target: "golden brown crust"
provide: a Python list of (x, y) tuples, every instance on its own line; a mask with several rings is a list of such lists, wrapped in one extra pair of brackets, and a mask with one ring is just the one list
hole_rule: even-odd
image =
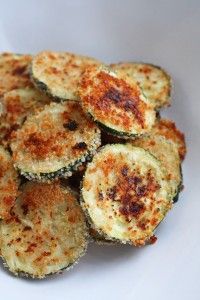
[(18, 88), (30, 87), (32, 85), (29, 74), (29, 66), (33, 58), (29, 55), (19, 55), (11, 53), (2, 53), (0, 56), (0, 97), (2, 97), (4, 93), (12, 90)]
[(9, 217), (10, 215), (10, 211), (14, 204), (18, 193), (18, 186), (19, 184), (18, 175), (16, 171), (13, 166), (12, 159), (9, 153), (4, 149), (0, 145), (0, 218), (4, 219)]
[(169, 106), (171, 102), (170, 96), (171, 92), (171, 79), (167, 72), (159, 67), (151, 64), (143, 63), (130, 63), (125, 63), (112, 64), (111, 67), (116, 70), (120, 70), (124, 72), (131, 77), (135, 79), (142, 89), (144, 93), (151, 101), (155, 109), (160, 109), (160, 108)]
[(154, 230), (171, 206), (171, 202), (170, 189), (166, 180), (166, 175), (159, 162), (151, 155), (147, 151), (129, 144), (123, 145), (118, 144), (104, 146), (100, 151), (88, 165), (83, 181), (82, 192), (82, 204), (84, 209), (89, 217), (92, 227), (108, 239), (114, 240), (118, 240), (125, 243), (131, 243), (137, 246), (144, 245), (152, 235)]
[(86, 117), (78, 102), (72, 101), (68, 101), (63, 103), (54, 103), (41, 109), (38, 113), (28, 118), (20, 130), (17, 131), (15, 136), (11, 145), (13, 152), (13, 158), (17, 167), (24, 171), (32, 173), (47, 173), (57, 171), (66, 166), (70, 165), (93, 152), (100, 145), (100, 133), (97, 127), (90, 119)]
[(177, 146), (179, 154), (181, 160), (184, 160), (187, 150), (186, 147), (185, 137), (183, 133), (177, 128), (175, 122), (165, 119), (159, 119), (155, 124), (152, 130), (153, 133), (157, 135), (161, 135), (172, 142)]
[(23, 272), (33, 277), (37, 277), (42, 278), (49, 274), (58, 272), (75, 262), (80, 256), (84, 254), (87, 244), (87, 230), (84, 216), (74, 194), (67, 188), (61, 187), (59, 183), (46, 184), (42, 183), (33, 183), (29, 182), (22, 186), (20, 194), (12, 211), (11, 217), (1, 224), (1, 237), (0, 239), (2, 252), (2, 256), (5, 260), (10, 270), (14, 273)]
[(99, 61), (93, 58), (88, 57), (66, 52), (61, 52), (43, 51), (35, 56), (32, 63), (32, 76), (33, 80), (38, 87), (47, 93), (55, 98), (62, 100), (78, 100), (78, 96), (77, 91), (79, 82), (82, 74), (88, 66), (94, 65), (98, 65), (101, 63)]
[[(127, 77), (120, 76), (121, 73), (115, 74), (104, 68), (97, 68), (93, 67), (87, 69), (81, 81), (79, 91), (82, 104), (84, 110), (92, 115), (94, 119), (106, 126), (110, 125), (111, 129), (122, 128), (122, 132), (135, 134), (148, 131), (154, 121), (154, 114), (151, 106), (143, 96), (139, 88), (135, 82)], [(152, 113), (150, 123), (149, 125), (146, 114), (146, 113)]]
[(50, 99), (46, 96), (42, 94), (34, 88), (24, 88), (22, 89), (15, 89), (9, 92), (5, 93), (1, 100), (2, 104), (3, 113), (0, 117), (0, 143), (7, 147), (11, 141), (13, 132), (20, 128), (23, 123), (28, 115), (32, 114), (35, 110), (45, 105), (50, 103)]

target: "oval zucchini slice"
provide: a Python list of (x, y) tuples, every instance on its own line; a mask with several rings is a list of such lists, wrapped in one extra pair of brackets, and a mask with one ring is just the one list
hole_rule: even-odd
[(83, 164), (86, 160), (91, 158), (100, 144), (100, 132), (96, 125), (84, 114), (80, 105), (75, 101), (68, 101), (63, 103), (52, 103), (46, 106), (33, 116), (29, 116), (23, 125), (22, 128), (17, 131), (14, 139), (11, 145), (15, 166), (26, 178), (44, 181), (52, 180), (57, 177), (67, 177), (71, 176), (73, 171), (76, 171), (79, 166)]
[(99, 65), (101, 63), (93, 58), (88, 57), (65, 52), (58, 52), (44, 51), (34, 56), (31, 69), (31, 75), (34, 82), (37, 87), (49, 95), (58, 100), (78, 100), (78, 96), (77, 91), (79, 82), (83, 72), (89, 66), (95, 65)]
[(159, 161), (147, 151), (141, 148), (132, 146), (131, 144), (121, 145), (123, 144), (117, 144), (113, 145), (106, 145), (95, 155), (92, 161), (88, 165), (83, 179), (81, 193), (82, 197), (81, 204), (85, 212), (92, 227), (107, 239), (119, 241), (123, 243), (129, 243), (137, 246), (141, 246), (148, 242), (153, 234), (155, 229), (162, 220), (172, 205), (171, 189), (166, 178), (166, 174)]
[(101, 66), (102, 67), (92, 67), (86, 70), (81, 81), (79, 91), (82, 105), (84, 110), (93, 117), (94, 120), (105, 130), (115, 135), (122, 136), (135, 136), (143, 134), (149, 131), (153, 126), (155, 119), (155, 112), (151, 105), (142, 93), (140, 89), (133, 79), (118, 72), (116, 73), (105, 67)]
[(149, 152), (157, 158), (161, 162), (167, 173), (167, 179), (172, 190), (172, 198), (175, 199), (179, 193), (180, 190), (182, 185), (182, 181), (181, 164), (178, 152), (176, 146), (162, 136), (150, 135), (150, 136), (137, 139), (133, 141), (129, 141), (135, 146), (137, 146), (149, 151)]
[(1, 98), (4, 94), (4, 93), (17, 88), (22, 88), (32, 86), (32, 85), (29, 74), (29, 66), (32, 59), (33, 58), (29, 55), (22, 55), (10, 53), (3, 53), (1, 54), (0, 55), (0, 96)]
[(2, 110), (3, 112), (1, 117), (0, 115), (0, 143), (7, 147), (11, 141), (13, 131), (14, 132), (19, 128), (20, 128), (23, 123), (28, 115), (32, 114), (35, 110), (45, 105), (50, 103), (50, 99), (45, 95), (38, 91), (34, 88), (18, 88), (20, 89), (15, 89), (4, 94), (1, 100), (2, 106)]
[(151, 100), (152, 104), (156, 110), (169, 106), (171, 103), (171, 78), (165, 70), (157, 66), (151, 64), (145, 63), (132, 63), (127, 62), (127, 63), (112, 64), (111, 67), (115, 70), (119, 70), (123, 71), (128, 75), (136, 80), (142, 89), (147, 98)]
[(8, 151), (6, 150), (1, 146), (0, 147), (0, 219), (5, 219), (9, 217), (10, 215), (10, 211), (14, 204), (18, 193), (19, 178), (17, 173), (13, 166), (12, 159)]
[(173, 121), (165, 119), (159, 119), (157, 121), (152, 129), (152, 133), (154, 134), (163, 136), (170, 141), (175, 144), (178, 149), (179, 154), (181, 161), (183, 161), (185, 157), (187, 151), (186, 148), (186, 144), (184, 134), (178, 129), (177, 129), (176, 125)]
[(15, 205), (12, 210), (12, 216), (8, 220), (0, 222), (0, 239), (1, 255), (5, 263), (9, 270), (16, 275), (23, 275), (30, 276), (34, 278), (43, 278), (49, 274), (58, 273), (72, 266), (86, 251), (88, 241), (88, 234), (84, 215), (78, 203), (75, 194), (69, 188), (63, 187), (58, 183), (51, 183), (53, 184), (29, 182), (21, 186), (21, 192), (16, 201)]

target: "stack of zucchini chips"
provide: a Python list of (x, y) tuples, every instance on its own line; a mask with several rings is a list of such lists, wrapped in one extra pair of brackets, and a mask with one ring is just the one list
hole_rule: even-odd
[(23, 275), (35, 278), (43, 278), (50, 274), (58, 273), (73, 266), (86, 251), (88, 242), (94, 241), (100, 244), (130, 244), (136, 246), (141, 246), (155, 242), (154, 231), (177, 200), (182, 187), (181, 165), (186, 152), (184, 136), (176, 127), (175, 123), (160, 116), (159, 110), (170, 105), (171, 79), (164, 70), (154, 65), (142, 63), (123, 63), (106, 65), (95, 59), (69, 53), (44, 51), (35, 56), (4, 53), (0, 55), (0, 212), (0, 254), (4, 264), (14, 275)]

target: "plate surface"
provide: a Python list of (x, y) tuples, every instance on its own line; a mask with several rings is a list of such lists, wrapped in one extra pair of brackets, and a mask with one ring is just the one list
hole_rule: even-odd
[(0, 264), (0, 298), (8, 300), (63, 299), (77, 300), (82, 299), (106, 299), (169, 300), (185, 299), (198, 300), (200, 293), (200, 236), (199, 232), (200, 224), (200, 201), (199, 197), (200, 177), (199, 173), (200, 167), (199, 151), (200, 147), (200, 61), (199, 57), (200, 45), (200, 1), (185, 1), (155, 1), (142, 0), (128, 1), (113, 0), (94, 1), (90, 0), (62, 1), (45, 0), (41, 1), (7, 1), (1, 1), (0, 18), (0, 51), (8, 50), (20, 53), (35, 53), (44, 49), (71, 51), (96, 57), (107, 62), (130, 61), (144, 61), (160, 65), (167, 69), (174, 79), (173, 107), (167, 110), (163, 114), (175, 120), (180, 128), (186, 135), (188, 153), (183, 167), (184, 181), (185, 188), (178, 202), (157, 231), (158, 240), (155, 245), (139, 249), (123, 246), (115, 247), (111, 246), (107, 247), (91, 245), (87, 254), (73, 270), (60, 276), (52, 277), (42, 281), (23, 279), (18, 279), (9, 275)]

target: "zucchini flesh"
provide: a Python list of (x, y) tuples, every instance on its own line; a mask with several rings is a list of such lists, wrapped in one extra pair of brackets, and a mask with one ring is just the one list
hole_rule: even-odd
[(89, 66), (94, 65), (98, 65), (101, 63), (93, 58), (77, 55), (71, 53), (63, 52), (59, 52), (45, 51), (36, 55), (33, 60), (31, 70), (31, 75), (34, 82), (37, 87), (49, 95), (58, 100), (78, 100), (78, 96), (77, 91), (79, 82), (83, 72)]
[(5, 146), (9, 145), (10, 141), (11, 141), (13, 132), (19, 128), (20, 128), (23, 123), (28, 115), (32, 114), (35, 110), (42, 107), (46, 104), (50, 104), (50, 99), (34, 88), (28, 88), (23, 88), (15, 89), (4, 94), (1, 100), (2, 106), (2, 114), (0, 117), (0, 143)]
[(1, 98), (4, 94), (4, 93), (12, 90), (18, 88), (23, 88), (28, 86), (28, 87), (32, 86), (32, 83), (30, 79), (29, 72), (29, 64), (31, 63), (32, 57), (29, 55), (21, 55), (10, 53), (3, 53), (1, 54), (0, 55), (0, 96)]
[(29, 182), (21, 186), (21, 192), (16, 201), (15, 205), (12, 210), (12, 216), (7, 220), (0, 223), (0, 237), (1, 255), (5, 263), (9, 270), (16, 275), (21, 275), (30, 276), (34, 278), (43, 278), (49, 274), (58, 273), (70, 267), (85, 253), (87, 246), (88, 234), (84, 215), (77, 201), (75, 194), (67, 187), (63, 187), (58, 183), (49, 184)]
[(46, 181), (51, 180), (57, 177), (67, 177), (71, 176), (73, 171), (76, 171), (79, 166), (83, 164), (86, 160), (91, 158), (100, 144), (100, 132), (96, 125), (85, 115), (80, 106), (76, 101), (69, 101), (62, 103), (52, 103), (46, 106), (33, 116), (29, 116), (23, 125), (22, 128), (17, 131), (11, 145), (15, 167), (20, 170), (21, 174), (30, 179)]
[(128, 75), (135, 79), (142, 89), (147, 98), (151, 100), (152, 104), (156, 110), (169, 106), (171, 102), (171, 79), (167, 72), (163, 69), (157, 66), (151, 64), (145, 63), (133, 63), (126, 63), (112, 64), (111, 67), (115, 70), (120, 70), (124, 72)]
[(83, 109), (105, 130), (120, 136), (135, 136), (143, 134), (149, 131), (152, 127), (155, 121), (155, 112), (148, 100), (144, 96), (139, 87), (134, 80), (120, 72), (114, 72), (104, 66), (99, 67), (91, 67), (86, 70), (83, 76), (80, 84), (79, 93)]
[(171, 141), (177, 147), (181, 161), (183, 161), (185, 157), (187, 151), (186, 148), (186, 144), (184, 134), (177, 128), (175, 123), (173, 121), (166, 119), (159, 119), (157, 121), (152, 129), (152, 133), (158, 135), (164, 136), (167, 140)]
[(149, 152), (157, 158), (165, 169), (167, 173), (167, 179), (171, 188), (172, 197), (174, 200), (179, 193), (182, 184), (181, 163), (177, 149), (175, 145), (167, 140), (162, 136), (152, 135), (131, 141), (131, 143), (135, 146), (137, 146), (149, 151)]
[(6, 150), (1, 146), (0, 147), (0, 219), (5, 219), (9, 217), (10, 215), (10, 211), (15, 202), (16, 197), (17, 197), (19, 181), (17, 172), (14, 168), (12, 163), (12, 159), (8, 151)]
[(116, 144), (114, 145), (106, 145), (95, 155), (92, 161), (88, 165), (83, 179), (81, 193), (81, 204), (85, 212), (92, 227), (107, 239), (132, 244), (136, 246), (142, 246), (150, 239), (153, 234), (155, 229), (162, 220), (172, 205), (171, 189), (166, 178), (167, 174), (158, 160), (147, 151), (141, 148), (132, 146), (131, 144), (121, 145), (123, 144)]

